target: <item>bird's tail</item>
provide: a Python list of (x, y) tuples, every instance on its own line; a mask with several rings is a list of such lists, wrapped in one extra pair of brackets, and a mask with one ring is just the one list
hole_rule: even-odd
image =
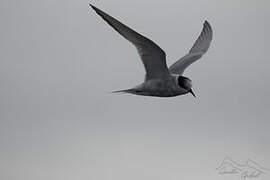
[(134, 94), (138, 91), (135, 89), (126, 89), (124, 90), (113, 91), (110, 93), (129, 93)]

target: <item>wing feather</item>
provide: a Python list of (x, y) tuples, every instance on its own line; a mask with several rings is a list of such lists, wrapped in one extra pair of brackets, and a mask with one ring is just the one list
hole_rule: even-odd
[(188, 53), (189, 54), (187, 54), (172, 65), (170, 66), (169, 71), (174, 74), (177, 74), (182, 75), (185, 69), (191, 64), (202, 57), (207, 51), (209, 49), (213, 36), (213, 32), (210, 24), (208, 23), (210, 22), (205, 21), (203, 27), (203, 28), (198, 38)]
[(163, 78), (169, 76), (169, 71), (166, 62), (166, 55), (165, 53), (159, 46), (149, 39), (138, 33), (109, 15), (96, 7), (90, 4), (90, 5), (95, 11), (100, 16), (114, 29), (126, 39), (129, 41), (136, 47), (139, 54), (144, 65), (146, 72), (146, 76), (145, 80), (160, 78)]

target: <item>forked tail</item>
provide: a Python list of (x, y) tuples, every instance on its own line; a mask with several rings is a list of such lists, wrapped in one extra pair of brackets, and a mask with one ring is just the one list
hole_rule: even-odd
[(126, 93), (137, 94), (138, 92), (137, 91), (139, 90), (133, 89), (126, 89), (124, 90), (113, 91), (110, 93)]

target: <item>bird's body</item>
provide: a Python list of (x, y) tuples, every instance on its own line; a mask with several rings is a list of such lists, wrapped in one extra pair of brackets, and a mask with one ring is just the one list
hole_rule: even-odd
[(114, 18), (94, 6), (90, 4), (90, 5), (96, 12), (99, 15), (112, 27), (120, 34), (129, 41), (136, 47), (139, 54), (144, 65), (146, 72), (145, 79), (143, 83), (132, 88), (114, 92), (121, 92), (133, 94), (146, 96), (169, 97), (177, 96), (182, 94), (191, 93), (194, 97), (195, 95), (191, 88), (192, 86), (192, 81), (188, 78), (182, 75), (185, 69), (191, 64), (200, 58), (208, 49), (212, 40), (212, 29), (209, 23), (205, 21), (203, 29), (200, 35), (188, 53), (168, 68), (166, 62), (166, 55), (164, 51), (156, 44), (151, 40), (138, 33)]
[(172, 97), (188, 93), (189, 91), (183, 88), (178, 85), (178, 79), (179, 75), (173, 75), (173, 74), (163, 79), (154, 79), (148, 80), (137, 86), (133, 88), (125, 90), (117, 91), (114, 92), (122, 92), (134, 94), (139, 95), (148, 96), (167, 97)]

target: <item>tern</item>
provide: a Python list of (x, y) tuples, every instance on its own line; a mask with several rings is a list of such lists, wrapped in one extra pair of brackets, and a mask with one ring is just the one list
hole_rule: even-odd
[(183, 76), (184, 70), (191, 64), (202, 57), (206, 53), (210, 46), (213, 36), (212, 28), (208, 21), (204, 21), (203, 28), (199, 36), (192, 47), (186, 55), (178, 60), (168, 68), (166, 62), (166, 55), (164, 51), (155, 43), (151, 40), (135, 31), (119, 21), (93, 5), (89, 4), (99, 16), (105, 20), (109, 25), (121, 35), (135, 46), (142, 61), (146, 72), (144, 82), (132, 88), (113, 92), (120, 92), (146, 96), (168, 97), (172, 97), (189, 93), (196, 97), (192, 89), (192, 81), (187, 77)]

